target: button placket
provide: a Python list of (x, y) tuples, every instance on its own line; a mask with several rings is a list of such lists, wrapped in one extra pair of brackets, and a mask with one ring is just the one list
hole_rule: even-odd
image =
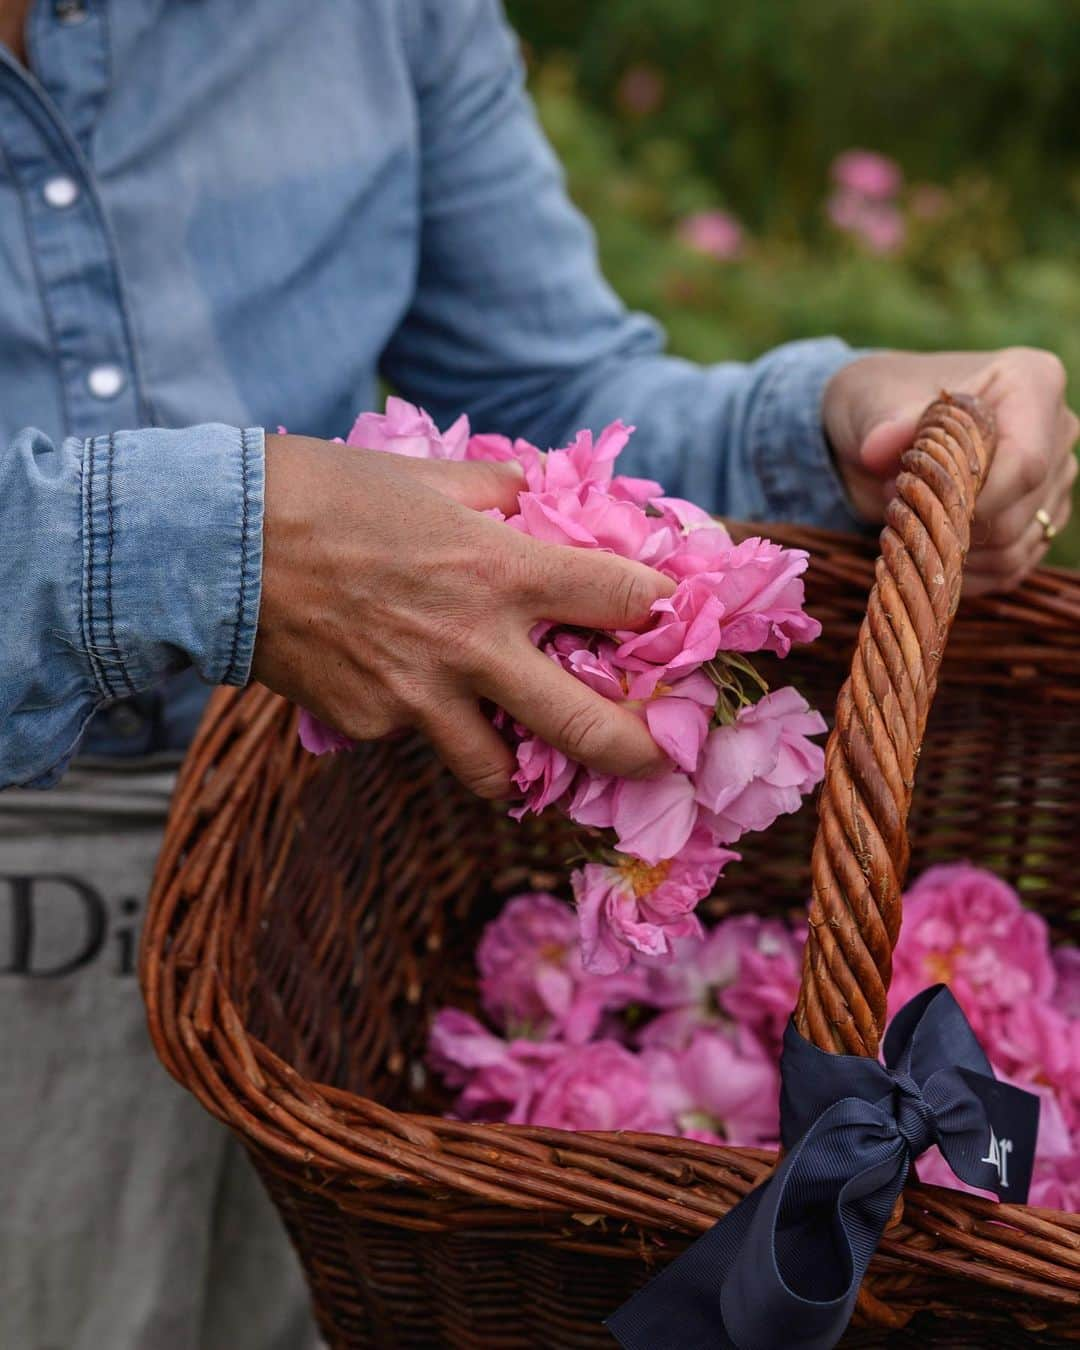
[(63, 388), (68, 433), (83, 437), (141, 423), (129, 330), (111, 240), (85, 159), (45, 90), (12, 63), (4, 60), (0, 72), (0, 135), (4, 143), (6, 161), (23, 195), (27, 228)]

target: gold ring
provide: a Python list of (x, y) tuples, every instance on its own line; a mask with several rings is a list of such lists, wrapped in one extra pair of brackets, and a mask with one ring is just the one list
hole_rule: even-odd
[(1034, 520), (1041, 526), (1043, 540), (1047, 542), (1051, 541), (1058, 533), (1058, 529), (1053, 523), (1049, 512), (1044, 508), (1040, 508), (1035, 514)]

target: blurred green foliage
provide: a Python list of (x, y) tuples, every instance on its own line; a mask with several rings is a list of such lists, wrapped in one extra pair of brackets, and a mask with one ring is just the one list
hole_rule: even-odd
[[(1080, 0), (906, 0), (901, 6), (865, 0), (622, 0), (508, 0), (509, 14), (523, 38), (542, 119), (567, 168), (571, 192), (596, 225), (605, 270), (627, 303), (653, 312), (666, 324), (675, 350), (700, 360), (746, 357), (790, 338), (834, 332), (856, 345), (936, 349), (1037, 345), (1057, 351), (1080, 382), (1080, 143), (1074, 123), (1080, 104)], [(883, 255), (831, 224), (826, 210), (832, 159), (855, 145), (896, 159), (906, 179), (896, 207), (903, 215), (904, 243)], [(696, 252), (678, 238), (679, 223), (694, 212), (722, 208), (742, 221), (747, 239), (737, 259), (723, 260)], [(1055, 561), (1080, 562), (1080, 527), (1074, 525), (1055, 546)], [(918, 210), (932, 184), (933, 210)]]

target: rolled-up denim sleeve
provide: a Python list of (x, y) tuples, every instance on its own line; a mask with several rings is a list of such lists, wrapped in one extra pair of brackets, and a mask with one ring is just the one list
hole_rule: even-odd
[(415, 301), (387, 350), (384, 371), (395, 386), (445, 421), (467, 410), (476, 428), (524, 436), (544, 447), (564, 443), (574, 432), (618, 417), (638, 427), (621, 465), (713, 510), (744, 519), (767, 518), (856, 527), (822, 432), (821, 407), (826, 382), (856, 355), (837, 339), (802, 341), (779, 347), (752, 363), (699, 365), (668, 355), (662, 330), (651, 317), (627, 311), (601, 275), (591, 228), (568, 199), (561, 171), (524, 91), (519, 50), (497, 0), (411, 0), (411, 54), (422, 146), (422, 237)]
[(0, 651), (0, 785), (50, 786), (61, 775), (96, 709), (153, 684), (162, 676), (192, 664), (209, 684), (244, 684), (250, 672), (260, 599), (264, 463), (262, 431), (209, 424), (178, 430), (146, 429), (56, 443), (34, 428), (22, 431), (0, 454), (0, 580), (5, 598)]

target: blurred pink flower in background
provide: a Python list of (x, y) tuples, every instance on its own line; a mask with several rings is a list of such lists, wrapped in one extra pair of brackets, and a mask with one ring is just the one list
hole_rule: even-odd
[(827, 214), (832, 224), (842, 231), (857, 237), (870, 251), (881, 254), (893, 253), (903, 244), (906, 232), (904, 219), (898, 207), (891, 203), (873, 202), (849, 192), (839, 191), (830, 196), (826, 205)]
[(745, 238), (743, 227), (735, 217), (722, 209), (715, 208), (698, 211), (683, 218), (676, 231), (679, 240), (695, 251), (722, 261), (730, 261), (739, 257), (743, 249)]
[(903, 176), (899, 165), (893, 160), (879, 153), (863, 149), (854, 148), (840, 154), (833, 160), (830, 171), (833, 180), (841, 191), (855, 195), (871, 201), (887, 201), (894, 198), (902, 187)]
[(624, 111), (643, 117), (655, 111), (664, 99), (665, 81), (662, 73), (652, 66), (638, 64), (630, 67), (622, 74), (616, 87), (616, 102)]
[(826, 203), (827, 216), (835, 227), (857, 238), (872, 252), (886, 254), (896, 251), (903, 244), (906, 231), (904, 218), (895, 200), (903, 182), (902, 170), (894, 161), (873, 151), (851, 149), (834, 158), (830, 172), (836, 188)]

